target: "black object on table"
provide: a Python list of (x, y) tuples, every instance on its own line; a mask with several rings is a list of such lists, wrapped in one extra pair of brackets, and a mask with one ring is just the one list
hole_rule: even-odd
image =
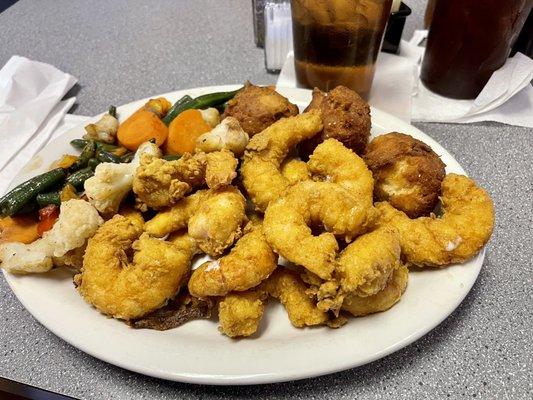
[(411, 8), (402, 2), (398, 11), (390, 15), (384, 36), (383, 43), (380, 51), (396, 54), (398, 53), (400, 47), (400, 43), (403, 31), (407, 16), (411, 15)]
[(75, 400), (74, 398), (62, 395), (29, 385), (18, 383), (18, 382), (0, 377), (0, 400)]

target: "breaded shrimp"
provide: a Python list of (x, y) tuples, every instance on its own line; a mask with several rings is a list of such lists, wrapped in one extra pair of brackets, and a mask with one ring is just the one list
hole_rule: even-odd
[(186, 227), (190, 218), (199, 207), (202, 202), (209, 197), (209, 190), (200, 190), (180, 200), (173, 206), (158, 213), (150, 220), (146, 222), (145, 227), (146, 232), (151, 235), (157, 237), (163, 237), (170, 233)]
[(306, 162), (300, 160), (295, 158), (291, 158), (286, 160), (281, 167), (281, 174), (288, 182), (290, 186), (301, 181), (308, 180), (312, 177), (311, 176)]
[[(269, 242), (278, 253), (290, 261), (303, 266), (323, 279), (330, 279), (335, 266), (335, 258), (339, 247), (334, 236), (338, 236), (349, 242), (355, 237), (371, 228), (377, 215), (372, 203), (372, 177), (361, 158), (334, 139), (328, 139), (317, 147), (308, 164), (310, 172), (317, 178), (323, 178), (325, 182), (303, 181), (287, 189), (284, 195), (270, 204), (265, 213), (264, 226), (265, 234)], [(327, 231), (313, 237), (311, 226), (321, 226)]]
[(216, 189), (230, 185), (233, 180), (237, 175), (236, 169), (238, 164), (238, 161), (230, 150), (224, 149), (219, 151), (208, 153), (206, 157), (207, 163), (205, 173), (205, 179), (207, 186), (211, 189)]
[(408, 268), (404, 265), (401, 266), (395, 270), (384, 288), (373, 295), (365, 297), (354, 295), (346, 297), (342, 306), (342, 309), (349, 312), (356, 317), (384, 311), (389, 309), (398, 302), (405, 291), (408, 279)]
[(338, 184), (345, 189), (356, 198), (358, 205), (362, 208), (372, 208), (374, 183), (371, 171), (370, 171), (362, 158), (346, 147), (339, 141), (335, 139), (327, 139), (316, 147), (307, 164), (310, 172), (317, 179)]
[(193, 272), (188, 284), (189, 293), (197, 297), (222, 296), (232, 291), (245, 291), (258, 285), (276, 269), (278, 257), (268, 244), (264, 236), (261, 226), (251, 228), (251, 232), (247, 233), (237, 242), (228, 255), (214, 261), (206, 262)]
[(219, 331), (224, 334), (230, 337), (245, 337), (250, 336), (257, 332), (260, 323), (264, 312), (264, 301), (267, 297), (265, 292), (254, 290), (249, 291), (230, 293), (225, 296), (219, 303)]
[(242, 236), (242, 231), (247, 221), (245, 210), (246, 208), (246, 201), (238, 189), (232, 186), (230, 186), (214, 191), (210, 190), (206, 199), (200, 203), (198, 208), (192, 214), (188, 222), (188, 232), (190, 236), (196, 240), (201, 250), (213, 257), (220, 256), (226, 248), (230, 246), (238, 239)]
[(465, 176), (454, 174), (448, 174), (444, 179), (441, 186), (442, 194), (441, 199), (443, 213), (442, 217), (420, 217), (416, 219), (411, 219), (404, 213), (395, 209), (387, 202), (377, 203), (377, 209), (382, 214), (378, 224), (393, 226), (399, 230), (402, 256), (410, 265), (421, 266), (442, 267), (454, 263), (461, 263), (475, 256), (489, 240), (493, 231), (495, 215), (492, 200), (486, 191), (476, 185), (474, 181)]
[(223, 251), (234, 243), (242, 234), (242, 228), (248, 223), (245, 211), (246, 201), (238, 189), (232, 186), (228, 187), (216, 190), (208, 190), (198, 191), (191, 195), (182, 199), (175, 205), (169, 209), (160, 212), (145, 224), (145, 231), (153, 236), (162, 237), (174, 231), (188, 227), (188, 232), (191, 237), (196, 240), (202, 251), (213, 257), (221, 255)]
[(307, 287), (296, 273), (280, 266), (262, 285), (269, 295), (279, 300), (286, 310), (290, 321), (294, 327), (300, 328), (310, 326), (326, 324), (328, 320), (328, 314), (318, 309), (312, 298), (307, 293)]
[(400, 240), (398, 231), (390, 227), (383, 227), (359, 237), (342, 251), (337, 261), (338, 263), (333, 280), (322, 284), (317, 294), (320, 309), (337, 311), (341, 306), (345, 297), (351, 295), (366, 297), (374, 295), (384, 288), (393, 273), (400, 265)]
[[(142, 217), (116, 215), (101, 226), (88, 243), (81, 273), (75, 276), (78, 291), (87, 301), (103, 313), (121, 319), (128, 320), (140, 317), (164, 305), (167, 300), (175, 296), (189, 273), (191, 259), (195, 251), (194, 242), (190, 240), (184, 240), (181, 235), (173, 242), (152, 238), (143, 232), (143, 224)], [(129, 254), (133, 251), (133, 257)]]
[(229, 185), (236, 175), (237, 160), (229, 150), (223, 150), (207, 154), (200, 152), (193, 155), (186, 153), (178, 160), (170, 161), (148, 155), (142, 155), (140, 165), (137, 169), (133, 181), (133, 190), (142, 211), (147, 208), (160, 209), (175, 204), (183, 197), (194, 189), (205, 185), (214, 189)]
[(241, 169), (243, 184), (256, 210), (264, 212), (270, 201), (274, 200), (280, 196), (289, 185), (289, 181), (281, 174), (280, 167), (283, 161), (294, 147), (303, 140), (314, 136), (323, 128), (319, 112), (315, 111), (288, 118), (281, 119), (260, 133), (254, 136), (247, 145)]

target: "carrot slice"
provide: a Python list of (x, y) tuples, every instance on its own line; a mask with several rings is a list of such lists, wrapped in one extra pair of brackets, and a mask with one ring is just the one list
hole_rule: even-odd
[(205, 122), (200, 111), (195, 109), (190, 109), (182, 112), (172, 121), (169, 127), (168, 137), (164, 147), (165, 153), (170, 154), (182, 154), (186, 152), (192, 153), (196, 146), (196, 139), (201, 135), (211, 130), (211, 126)]
[(39, 238), (39, 235), (37, 230), (38, 222), (34, 217), (27, 215), (22, 215), (20, 216), (0, 218), (0, 243), (9, 242), (20, 242), (28, 244)]
[(145, 109), (140, 109), (133, 114), (120, 125), (118, 129), (117, 136), (119, 144), (129, 150), (134, 151), (143, 143), (152, 139), (155, 139), (157, 146), (163, 145), (168, 135), (168, 129), (166, 126), (157, 115), (150, 111)]

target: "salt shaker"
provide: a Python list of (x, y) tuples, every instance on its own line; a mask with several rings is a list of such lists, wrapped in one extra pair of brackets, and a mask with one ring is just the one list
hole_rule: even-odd
[(265, 61), (265, 65), (268, 72), (276, 73), (280, 71), (286, 59), (288, 52), (292, 50), (293, 43), (292, 34), (292, 28), (290, 0), (266, 0), (264, 9), (265, 35), (264, 41)]

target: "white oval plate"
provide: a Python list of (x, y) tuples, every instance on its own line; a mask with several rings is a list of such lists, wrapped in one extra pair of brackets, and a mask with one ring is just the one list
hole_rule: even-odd
[[(408, 345), (427, 333), (445, 319), (462, 301), (476, 280), (484, 258), (484, 251), (469, 262), (439, 270), (415, 271), (410, 273), (408, 287), (400, 302), (389, 311), (351, 320), (341, 329), (318, 328), (298, 329), (292, 327), (282, 307), (273, 300), (269, 303), (257, 337), (240, 340), (232, 340), (220, 334), (215, 321), (197, 320), (170, 331), (135, 330), (120, 322), (102, 315), (84, 301), (76, 292), (69, 273), (59, 270), (46, 274), (27, 276), (4, 274), (14, 293), (29, 312), (48, 329), (72, 345), (97, 358), (132, 371), (160, 378), (191, 383), (230, 385), (270, 383), (312, 377), (356, 367), (383, 357)], [(372, 109), (372, 136), (392, 131), (405, 132), (429, 144), (447, 165), (446, 172), (465, 173), (455, 159), (439, 144), (416, 128), (380, 110)], [(71, 130), (46, 147), (13, 181), (12, 186), (46, 170), (49, 165), (63, 154), (75, 152), (68, 141), (82, 136), (85, 132), (81, 126)], [(186, 94), (197, 96), (206, 93), (236, 89), (236, 85), (185, 90), (164, 94), (172, 102)], [(308, 90), (279, 88), (280, 92), (302, 108), (309, 103), (312, 94)], [(140, 100), (117, 108), (122, 121), (147, 100)]]

